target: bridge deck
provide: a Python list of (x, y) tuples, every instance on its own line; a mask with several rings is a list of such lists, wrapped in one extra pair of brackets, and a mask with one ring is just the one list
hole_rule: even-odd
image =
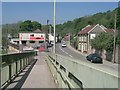
[(35, 64), (28, 67), (13, 81), (14, 82), (7, 87), (9, 88), (57, 88), (54, 82), (52, 75), (46, 62), (45, 61), (45, 54), (46, 53), (42, 52), (35, 58), (38, 58), (37, 62)]

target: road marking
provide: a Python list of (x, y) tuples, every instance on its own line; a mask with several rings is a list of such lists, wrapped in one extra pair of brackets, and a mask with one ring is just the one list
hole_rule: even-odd
[(70, 54), (69, 56), (73, 58), (72, 54), (71, 56)]
[(66, 52), (60, 47), (59, 45), (60, 50), (64, 52)]
[(59, 46), (60, 50), (66, 54), (73, 58), (73, 57), (74, 56), (70, 55)]
[(69, 53), (65, 52), (59, 45), (60, 50), (67, 54)]
[(69, 54), (67, 52), (64, 53)]
[(69, 53), (65, 52), (59, 45), (60, 50), (68, 55), (73, 58), (73, 56), (68, 54)]

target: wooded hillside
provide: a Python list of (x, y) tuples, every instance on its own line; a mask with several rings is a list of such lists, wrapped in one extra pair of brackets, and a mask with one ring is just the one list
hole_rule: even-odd
[(108, 28), (112, 28), (110, 29), (114, 28), (114, 18), (115, 14), (118, 9), (117, 7), (115, 10), (111, 11), (110, 10), (106, 12), (94, 14), (95, 15), (86, 16), (74, 19), (73, 21), (68, 21), (62, 24), (60, 24), (56, 25), (56, 32), (63, 36), (68, 33), (72, 33), (76, 34), (83, 28), (87, 25), (90, 24), (88, 25), (101, 24)]

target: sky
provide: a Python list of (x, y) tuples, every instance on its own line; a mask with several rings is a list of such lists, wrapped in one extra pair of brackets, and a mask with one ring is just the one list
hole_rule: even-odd
[[(56, 0), (56, 2), (118, 2), (120, 0)], [(28, 0), (0, 0), (3, 2), (28, 2)], [(53, 2), (55, 0), (29, 0), (29, 2)]]
[[(49, 23), (53, 24), (53, 16), (54, 6), (53, 2), (2, 2), (2, 23), (5, 24), (15, 23), (19, 21), (23, 21), (28, 20), (37, 21), (41, 23), (42, 24), (46, 24), (47, 19), (49, 19)], [(72, 20), (76, 18), (77, 18), (88, 15), (92, 15), (99, 12), (105, 12), (109, 10), (115, 10), (113, 9), (117, 8), (118, 4), (117, 2), (57, 2), (56, 5), (56, 23), (64, 23), (65, 21)]]

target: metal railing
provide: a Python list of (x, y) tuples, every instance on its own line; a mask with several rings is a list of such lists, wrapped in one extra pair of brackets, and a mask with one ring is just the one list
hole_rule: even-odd
[(19, 50), (19, 46), (20, 45), (16, 44), (9, 43), (9, 45), (13, 47), (18, 50)]
[(17, 53), (13, 54), (1, 55), (0, 58), (2, 58), (2, 62), (1, 75), (1, 89), (5, 88), (5, 87), (13, 81), (16, 76), (18, 76), (18, 75), (21, 71), (25, 69), (25, 67), (31, 63), (33, 60), (34, 62), (34, 57), (36, 54), (36, 52), (35, 51), (31, 52)]

